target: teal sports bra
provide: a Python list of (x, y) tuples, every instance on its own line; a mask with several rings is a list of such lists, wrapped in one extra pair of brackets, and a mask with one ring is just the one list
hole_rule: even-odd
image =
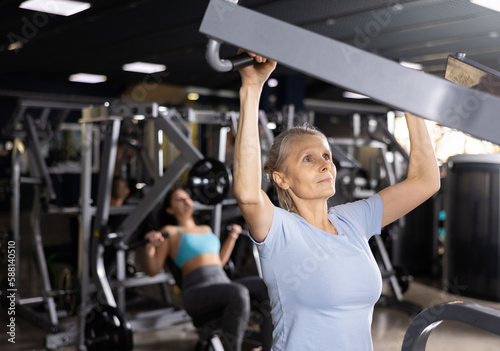
[(201, 254), (210, 253), (219, 254), (221, 245), (218, 237), (212, 232), (201, 234), (191, 234), (183, 233), (178, 226), (177, 228), (181, 236), (179, 248), (175, 258), (174, 259), (175, 264), (179, 267), (182, 268), (185, 263), (192, 258)]

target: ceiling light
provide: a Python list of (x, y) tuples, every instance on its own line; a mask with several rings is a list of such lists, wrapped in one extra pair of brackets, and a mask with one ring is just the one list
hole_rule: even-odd
[(199, 94), (197, 93), (190, 93), (187, 95), (187, 99), (191, 101), (197, 101), (199, 98)]
[(12, 150), (14, 145), (13, 142), (9, 141), (6, 141), (5, 144), (4, 148), (6, 149), (4, 150)]
[(135, 72), (148, 74), (160, 72), (166, 70), (166, 66), (161, 64), (155, 64), (143, 62), (132, 62), (134, 63), (129, 63), (122, 66), (122, 69), (125, 71)]
[(277, 127), (276, 123), (272, 122), (268, 122), (267, 124), (267, 128), (271, 130), (275, 130)]
[(29, 0), (23, 2), (18, 6), (21, 8), (36, 11), (65, 16), (70, 16), (85, 10), (91, 7), (91, 3), (77, 1), (65, 0)]
[(74, 74), (69, 77), (69, 80), (73, 82), (89, 83), (91, 84), (105, 82), (108, 78), (104, 75), (99, 75), (83, 73), (76, 73), (78, 74)]
[(470, 0), (471, 3), (488, 8), (495, 11), (499, 11), (500, 13), (500, 2), (497, 0)]
[(422, 70), (423, 68), (423, 66), (421, 64), (415, 63), (405, 61), (401, 61), (399, 62), (402, 66), (416, 70)]
[(11, 51), (15, 51), (20, 49), (25, 45), (20, 41), (15, 41), (10, 43), (7, 50)]
[(369, 99), (369, 97), (367, 96), (352, 92), (348, 91), (344, 91), (342, 95), (343, 95), (344, 98), (357, 99)]

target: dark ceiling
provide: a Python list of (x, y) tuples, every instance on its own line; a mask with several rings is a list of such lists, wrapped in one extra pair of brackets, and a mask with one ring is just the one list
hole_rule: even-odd
[[(239, 80), (238, 73), (216, 73), (205, 62), (206, 37), (199, 33), (199, 26), (209, 0), (94, 0), (90, 9), (69, 17), (65, 17), (19, 9), (20, 1), (3, 0), (0, 5), (0, 29), (3, 34), (0, 39), (0, 95), (10, 95), (20, 91), (43, 93), (99, 95), (118, 95), (129, 85), (152, 78), (141, 74), (122, 71), (122, 64), (138, 61), (166, 64), (167, 70), (156, 78), (167, 84), (237, 90)], [(500, 72), (500, 13), (473, 4), (465, 0), (241, 0), (241, 5), (282, 20), (397, 61), (403, 60), (423, 64), (423, 71), (443, 77), (447, 55), (465, 51), (468, 57)], [(307, 79), (305, 93), (307, 98), (328, 99), (339, 99), (339, 89), (312, 79)], [(68, 76), (80, 72), (103, 74), (108, 77), (107, 82), (91, 85), (68, 82)], [(294, 73), (283, 67), (276, 71), (276, 76)], [(15, 41), (23, 43), (21, 48), (11, 50)], [(235, 47), (225, 47), (223, 53), (236, 51)]]

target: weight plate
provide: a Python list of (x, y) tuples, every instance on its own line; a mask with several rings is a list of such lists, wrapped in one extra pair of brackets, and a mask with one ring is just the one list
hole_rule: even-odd
[(81, 301), (80, 296), (79, 279), (73, 272), (69, 267), (65, 267), (61, 273), (59, 280), (59, 288), (66, 292), (60, 299), (62, 304), (64, 308), (70, 316), (75, 314), (79, 305)]
[(126, 319), (123, 314), (117, 308), (106, 305), (97, 306), (87, 314), (85, 328), (85, 343), (88, 351), (131, 351), (133, 348), (133, 335), (130, 323)]
[(213, 205), (219, 203), (226, 198), (232, 186), (232, 176), (230, 171), (226, 165), (217, 159), (211, 158), (206, 158), (195, 163), (192, 167), (188, 174), (188, 187), (194, 200), (206, 205)]

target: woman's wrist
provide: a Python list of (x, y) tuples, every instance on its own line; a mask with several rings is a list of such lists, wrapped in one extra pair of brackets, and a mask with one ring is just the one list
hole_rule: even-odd
[(240, 93), (246, 93), (248, 94), (255, 93), (259, 95), (260, 95), (261, 92), (263, 87), (263, 83), (247, 82), (243, 82), (240, 88)]
[(239, 236), (239, 233), (238, 233), (234, 231), (230, 232), (229, 233), (229, 237), (232, 239), (237, 240)]

